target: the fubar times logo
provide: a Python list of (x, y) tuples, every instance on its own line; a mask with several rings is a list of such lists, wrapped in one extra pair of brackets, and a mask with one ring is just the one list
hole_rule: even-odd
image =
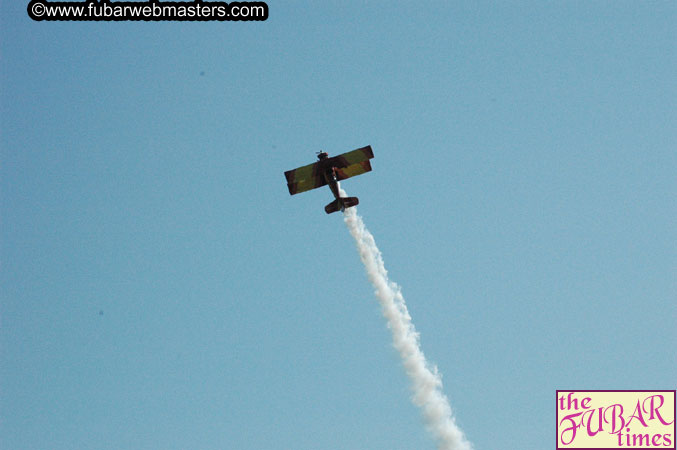
[(675, 390), (639, 391), (615, 390), (598, 390), (586, 391), (556, 390), (557, 450), (576, 449), (614, 450), (619, 449), (651, 449), (676, 450)]

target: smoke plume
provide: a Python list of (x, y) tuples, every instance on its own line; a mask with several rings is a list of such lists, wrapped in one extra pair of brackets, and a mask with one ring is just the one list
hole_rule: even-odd
[[(442, 381), (436, 367), (428, 364), (419, 344), (419, 335), (415, 328), (398, 285), (388, 279), (381, 254), (371, 233), (367, 230), (361, 217), (357, 215), (356, 207), (345, 209), (344, 220), (355, 241), (369, 279), (375, 289), (375, 293), (381, 305), (383, 314), (393, 335), (393, 344), (400, 356), (406, 372), (412, 384), (413, 403), (420, 408), (428, 428), (437, 440), (439, 450), (471, 450), (472, 446), (466, 439), (463, 433), (456, 424), (448, 400), (442, 391)], [(341, 189), (341, 196), (345, 196), (345, 192)]]

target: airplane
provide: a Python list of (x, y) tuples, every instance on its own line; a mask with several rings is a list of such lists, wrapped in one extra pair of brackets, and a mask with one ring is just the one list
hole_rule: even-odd
[(291, 195), (314, 189), (325, 185), (329, 186), (335, 198), (334, 201), (325, 206), (325, 211), (328, 215), (339, 210), (342, 212), (347, 208), (358, 205), (359, 201), (357, 197), (340, 197), (338, 182), (348, 178), (368, 172), (372, 170), (369, 159), (374, 157), (370, 145), (330, 158), (326, 152), (322, 151), (317, 153), (318, 161), (314, 163), (285, 172), (289, 191)]

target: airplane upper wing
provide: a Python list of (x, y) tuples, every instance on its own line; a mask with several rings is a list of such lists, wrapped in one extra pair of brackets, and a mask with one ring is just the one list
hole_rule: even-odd
[(371, 146), (367, 146), (330, 158), (329, 161), (331, 161), (330, 165), (339, 169), (346, 168), (352, 165), (365, 162), (374, 157)]
[(337, 180), (341, 181), (348, 178), (368, 172), (372, 170), (369, 160), (374, 157), (373, 152), (370, 146), (367, 146), (362, 148), (345, 153), (332, 158), (330, 158), (332, 167), (336, 167)]
[(307, 191), (323, 186), (327, 184), (322, 173), (320, 172), (319, 162), (314, 163), (285, 172), (285, 176), (287, 180), (288, 188), (291, 195)]
[(291, 195), (311, 190), (326, 185), (327, 183), (324, 177), (324, 171), (335, 167), (338, 182), (350, 177), (362, 174), (372, 170), (369, 159), (373, 158), (373, 152), (370, 146), (366, 146), (331, 158), (320, 161), (285, 172), (289, 191)]

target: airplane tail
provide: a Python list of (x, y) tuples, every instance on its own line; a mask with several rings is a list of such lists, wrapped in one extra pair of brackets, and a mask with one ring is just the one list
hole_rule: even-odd
[(345, 208), (351, 207), (355, 206), (359, 204), (359, 201), (357, 197), (342, 197), (342, 200)]
[(325, 206), (325, 212), (328, 214), (341, 210), (341, 211), (346, 208), (355, 206), (359, 204), (359, 201), (357, 197), (341, 197), (340, 201), (337, 199)]

